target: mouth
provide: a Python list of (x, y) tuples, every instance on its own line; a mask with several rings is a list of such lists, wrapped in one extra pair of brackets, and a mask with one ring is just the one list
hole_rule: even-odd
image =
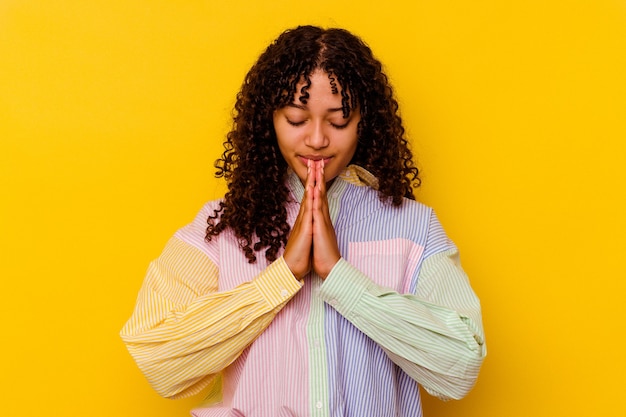
[(309, 160), (314, 161), (318, 161), (322, 160), (324, 161), (324, 165), (326, 165), (332, 160), (332, 156), (327, 157), (322, 155), (298, 155), (298, 157), (305, 166), (307, 165)]

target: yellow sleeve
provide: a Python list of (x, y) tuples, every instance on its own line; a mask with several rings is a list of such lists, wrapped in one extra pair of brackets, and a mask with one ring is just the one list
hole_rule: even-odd
[(139, 294), (134, 312), (121, 331), (122, 340), (151, 385), (160, 395), (170, 398), (186, 397), (197, 393), (214, 382), (218, 373), (234, 361), (267, 327), (278, 312), (301, 287), (301, 283), (295, 279), (282, 257), (271, 264), (254, 279), (229, 291), (218, 292), (219, 267), (198, 249), (174, 237), (169, 241), (160, 257), (151, 263)]

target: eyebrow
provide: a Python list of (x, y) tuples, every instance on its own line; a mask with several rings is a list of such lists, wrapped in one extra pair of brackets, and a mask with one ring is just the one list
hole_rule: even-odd
[[(288, 106), (286, 107), (291, 107), (296, 108), (307, 111), (308, 109), (305, 105), (301, 105), (296, 103), (290, 103), (286, 105)], [(343, 111), (343, 108), (341, 107), (337, 107), (339, 108), (333, 108), (327, 109), (327, 112), (331, 113), (332, 112), (336, 112)]]

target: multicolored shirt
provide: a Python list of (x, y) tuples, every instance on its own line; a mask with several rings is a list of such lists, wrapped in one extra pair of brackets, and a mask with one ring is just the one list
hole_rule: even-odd
[[(461, 398), (473, 387), (486, 352), (479, 301), (461, 267), (456, 247), (447, 237), (432, 209), (409, 199), (398, 208), (380, 201), (374, 176), (358, 166), (349, 166), (333, 183), (327, 192), (330, 212), (342, 257), (324, 281), (313, 272), (299, 281), (292, 274), (282, 257), (269, 264), (261, 251), (253, 265), (247, 261), (233, 233), (228, 229), (209, 242), (205, 241), (206, 221), (220, 201), (207, 203), (192, 223), (179, 230), (167, 244), (162, 254), (150, 264), (134, 313), (121, 331), (123, 341), (152, 386), (161, 395), (175, 399), (207, 391), (206, 401), (191, 412), (195, 416), (283, 417), (292, 416), (421, 416), (419, 384), (431, 394), (444, 398)], [(305, 189), (293, 172), (288, 181), (292, 199), (286, 206), (290, 225), (296, 218)]]

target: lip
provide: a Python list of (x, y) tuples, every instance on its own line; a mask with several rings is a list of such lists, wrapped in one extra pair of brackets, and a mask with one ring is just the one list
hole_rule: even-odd
[(332, 157), (326, 157), (322, 155), (298, 155), (298, 159), (306, 166), (308, 164), (308, 160), (316, 161), (323, 160), (325, 166), (327, 163), (331, 161)]

